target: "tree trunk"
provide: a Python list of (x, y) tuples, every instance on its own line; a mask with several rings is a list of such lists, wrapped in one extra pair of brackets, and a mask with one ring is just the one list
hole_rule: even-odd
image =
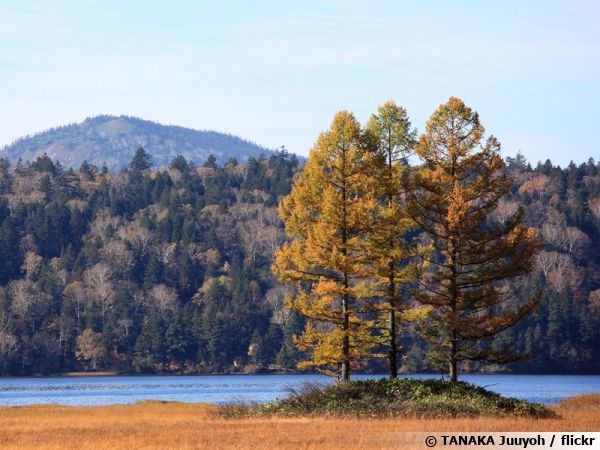
[[(343, 318), (343, 329), (344, 333), (343, 340), (343, 353), (342, 372), (341, 377), (343, 382), (348, 382), (350, 378), (350, 353), (349, 330), (349, 300), (348, 295), (346, 292), (343, 296), (342, 306)], [(345, 284), (347, 285), (347, 274), (346, 276)]]
[(457, 255), (457, 245), (453, 242), (451, 242), (451, 253), (450, 251), (451, 263), (450, 294), (451, 294), (450, 305), (452, 317), (451, 328), (452, 326), (450, 343), (449, 372), (450, 381), (454, 383), (457, 382), (458, 375), (457, 370), (458, 337), (456, 328), (458, 323), (456, 322), (457, 316), (458, 291), (456, 282), (458, 278), (456, 265)]
[(449, 376), (450, 382), (454, 383), (457, 382), (458, 377), (456, 356), (457, 352), (457, 345), (456, 332), (453, 332), (453, 337), (451, 341), (449, 369)]
[[(349, 381), (350, 377), (350, 353), (349, 330), (349, 296), (348, 292), (349, 284), (349, 277), (347, 272), (344, 272), (344, 280), (343, 284), (344, 288), (344, 293), (342, 299), (342, 307), (343, 321), (342, 328), (344, 333), (343, 338), (343, 343), (342, 353), (343, 351), (342, 371), (341, 378), (344, 383)], [(346, 204), (347, 199), (345, 185), (342, 190), (343, 212), (342, 245), (341, 251), (345, 258), (347, 254), (347, 244), (348, 236)], [(343, 160), (343, 164), (345, 165), (345, 160)]]
[(389, 281), (389, 300), (390, 304), (389, 319), (389, 353), (388, 357), (389, 367), (389, 378), (397, 378), (397, 355), (396, 332), (396, 321), (395, 282), (393, 272), (393, 262), (390, 263), (391, 271)]
[[(395, 333), (390, 333), (389, 350), (389, 357), (388, 355), (389, 363), (389, 378), (397, 378), (397, 352), (396, 337)], [(390, 329), (395, 329), (395, 311), (391, 309), (390, 314)]]
[[(388, 356), (389, 370), (389, 377), (392, 379), (397, 378), (397, 355), (396, 332), (396, 297), (394, 271), (395, 262), (393, 258), (389, 263), (389, 276), (388, 291), (390, 311), (389, 312), (389, 352)], [(393, 147), (391, 129), (388, 132), (388, 153), (387, 157), (388, 183), (390, 183), (393, 177), (393, 155), (392, 151)], [(388, 190), (388, 207), (392, 208), (394, 201), (394, 193)], [(389, 250), (393, 251), (395, 246), (393, 237), (389, 243)]]
[(457, 370), (457, 363), (454, 359), (450, 361), (449, 370), (449, 378), (450, 382), (454, 383), (457, 382), (457, 375), (458, 377)]

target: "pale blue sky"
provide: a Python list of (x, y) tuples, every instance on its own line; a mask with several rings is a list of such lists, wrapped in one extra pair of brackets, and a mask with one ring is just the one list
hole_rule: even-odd
[(478, 111), (486, 130), (500, 138), (505, 155), (514, 155), (519, 148), (532, 163), (550, 157), (555, 163), (581, 162), (593, 157), (600, 160), (600, 2), (590, 1), (251, 1), (244, 2), (73, 0), (0, 0), (0, 147), (22, 135), (73, 122), (98, 114), (128, 114), (168, 124), (230, 132), (269, 147), (285, 146), (291, 151), (305, 155), (321, 130), (327, 128), (335, 111), (348, 108), (364, 122), (379, 104), (390, 98), (405, 106), (419, 131), (435, 108), (454, 94)]

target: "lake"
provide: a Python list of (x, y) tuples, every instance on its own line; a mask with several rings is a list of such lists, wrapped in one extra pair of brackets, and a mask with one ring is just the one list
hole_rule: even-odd
[[(209, 375), (203, 376), (133, 376), (58, 378), (26, 378), (0, 379), (0, 405), (9, 406), (36, 404), (57, 404), (81, 406), (134, 403), (145, 400), (222, 403), (238, 400), (257, 402), (269, 401), (286, 395), (286, 387), (307, 381), (331, 383), (331, 378), (318, 375)], [(563, 398), (582, 393), (600, 393), (600, 375), (581, 376), (577, 375), (487, 375), (463, 375), (461, 379), (504, 395), (547, 404), (554, 404)], [(437, 378), (439, 375), (403, 375), (407, 378)], [(353, 379), (378, 378), (378, 376), (356, 375)]]

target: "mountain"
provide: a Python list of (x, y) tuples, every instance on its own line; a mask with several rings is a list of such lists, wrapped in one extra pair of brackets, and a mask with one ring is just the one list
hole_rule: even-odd
[(243, 163), (250, 157), (256, 157), (263, 153), (267, 156), (275, 152), (254, 143), (232, 135), (213, 131), (202, 131), (176, 126), (168, 126), (135, 117), (102, 115), (92, 118), (88, 118), (81, 123), (59, 127), (21, 138), (0, 150), (0, 157), (6, 157), (11, 160), (33, 160), (45, 153), (53, 160), (59, 160), (64, 166), (78, 168), (85, 159), (99, 167), (105, 162), (112, 172), (127, 166), (138, 146), (143, 147), (152, 155), (155, 167), (166, 167), (177, 154), (181, 154), (189, 161), (203, 163), (211, 153), (216, 157), (218, 163), (223, 164), (231, 157)]

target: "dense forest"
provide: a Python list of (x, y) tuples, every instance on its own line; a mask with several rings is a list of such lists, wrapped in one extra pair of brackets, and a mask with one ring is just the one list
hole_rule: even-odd
[[(150, 156), (140, 148), (126, 170), (117, 174), (84, 162), (78, 170), (66, 169), (44, 154), (32, 162), (13, 164), (0, 159), (0, 369), (3, 374), (17, 375), (106, 370), (133, 373), (191, 373), (276, 371), (295, 370), (300, 356), (291, 339), (305, 327), (301, 317), (284, 309), (288, 288), (278, 283), (271, 270), (275, 252), (287, 238), (276, 205), (290, 191), (295, 174), (302, 168), (296, 158), (283, 152), (267, 157), (250, 158), (244, 165), (232, 160), (220, 166), (212, 156), (199, 168), (181, 156), (174, 157), (168, 169), (153, 171)], [(510, 193), (493, 212), (499, 217), (511, 215), (521, 204), (525, 209), (525, 223), (537, 229), (544, 247), (536, 257), (535, 270), (527, 279), (526, 293), (543, 292), (538, 310), (496, 338), (498, 347), (506, 343), (533, 355), (532, 359), (505, 367), (466, 365), (461, 370), (503, 370), (549, 372), (600, 372), (600, 183), (600, 164), (591, 159), (587, 163), (560, 168), (547, 161), (532, 168), (522, 155), (506, 159), (506, 172), (515, 181)], [(426, 344), (410, 332), (401, 337), (401, 372), (430, 371), (425, 358)], [(363, 370), (385, 371), (385, 363), (374, 362)]]

